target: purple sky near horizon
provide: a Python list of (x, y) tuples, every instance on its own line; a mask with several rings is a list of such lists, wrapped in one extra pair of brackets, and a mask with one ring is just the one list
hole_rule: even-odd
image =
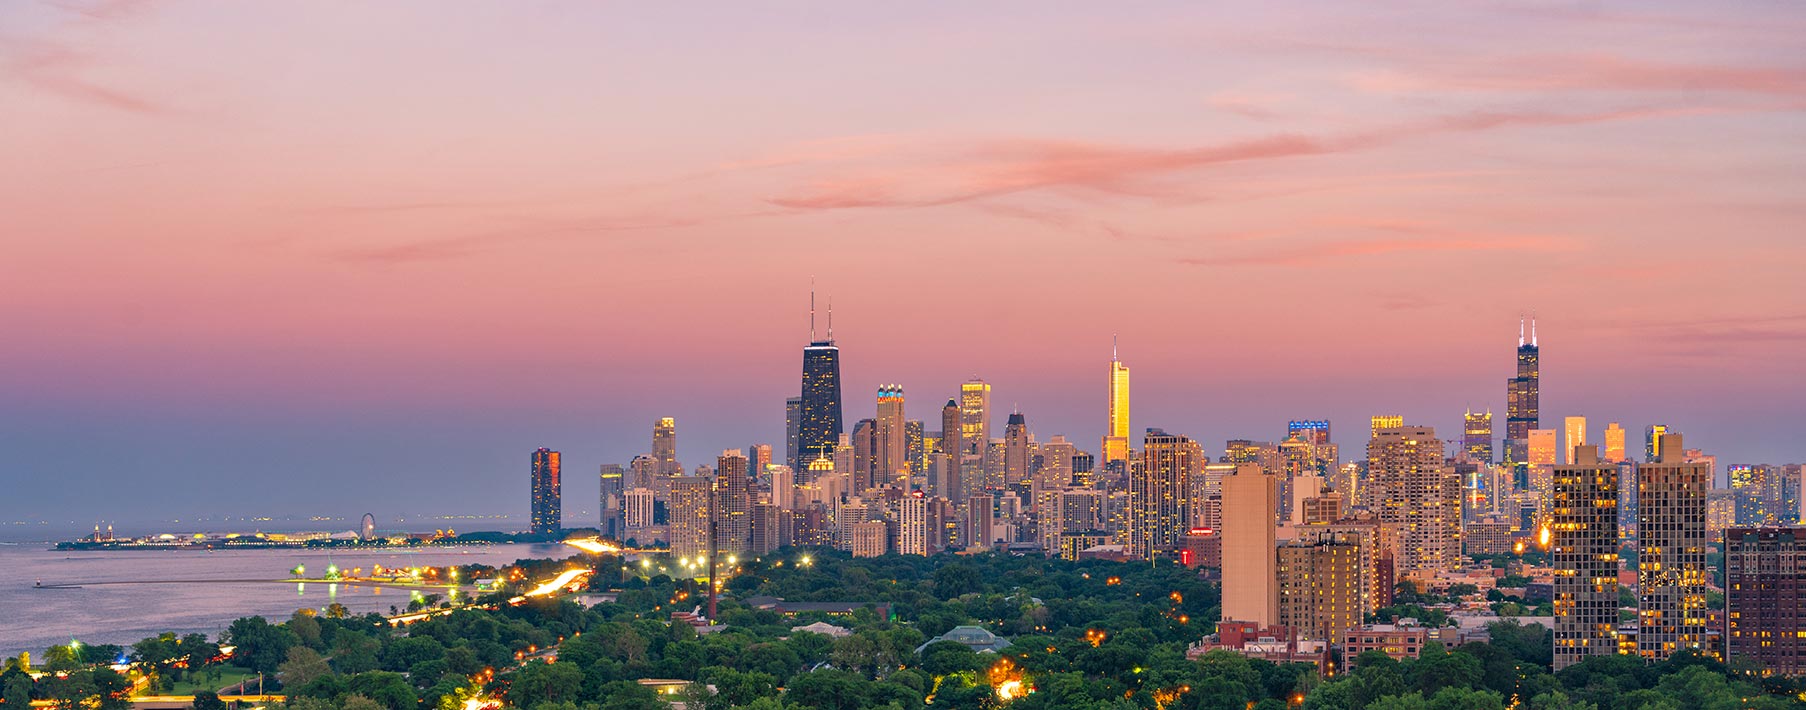
[(1362, 447), (1367, 416), (1387, 411), (1453, 434), (1467, 406), (1502, 413), (1519, 313), (1536, 312), (1544, 351), (1544, 421), (1668, 423), (1723, 462), (1806, 462), (1806, 198), (1806, 6), (1778, 3), (1142, 3), (920, 3), (892, 6), (476, 2), (266, 3), (54, 0), (0, 4), (0, 460), (0, 520), (133, 520), (217, 514), (524, 513), (528, 452), (542, 444), (565, 451), (567, 511), (594, 510), (595, 468), (647, 451), (654, 418), (677, 416), (681, 460), (692, 468), (730, 447), (783, 442), (782, 402), (796, 393), (811, 277), (835, 307), (850, 421), (872, 415), (877, 384), (903, 384), (910, 417), (927, 420), (974, 373), (993, 383), (1000, 413), (1018, 404), (1041, 439), (1061, 433), (1094, 450), (1105, 421), (1105, 367), (1114, 333), (1134, 374), (1134, 429), (1158, 426), (1219, 448), (1226, 438), (1280, 439), (1287, 418), (1330, 418), (1345, 453)]

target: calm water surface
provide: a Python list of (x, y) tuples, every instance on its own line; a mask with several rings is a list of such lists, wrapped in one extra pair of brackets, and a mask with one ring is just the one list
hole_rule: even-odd
[[(568, 557), (573, 551), (560, 545), (489, 545), (421, 550), (379, 550), (322, 552), (278, 550), (194, 551), (49, 551), (44, 544), (0, 545), (0, 658), (28, 651), (40, 657), (47, 646), (78, 639), (86, 643), (130, 643), (164, 632), (203, 632), (213, 636), (240, 616), (262, 615), (274, 621), (284, 619), (300, 608), (322, 609), (335, 601), (360, 614), (408, 604), (409, 591), (345, 585), (239, 582), (221, 580), (281, 580), (296, 565), (306, 565), (311, 573), (332, 563), (346, 569), (378, 565), (399, 567), (475, 564), (498, 566), (524, 558)], [(79, 589), (40, 589), (33, 586), (40, 578), (44, 584), (84, 585)]]

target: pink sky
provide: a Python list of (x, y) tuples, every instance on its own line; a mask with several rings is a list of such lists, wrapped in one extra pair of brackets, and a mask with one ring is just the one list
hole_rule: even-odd
[(103, 482), (118, 500), (86, 501), (66, 486), (34, 482), (0, 503), (0, 518), (119, 516), (126, 500), (180, 508), (183, 488), (255, 480), (243, 497), (289, 513), (338, 505), (336, 496), (292, 481), (461, 484), (408, 497), (411, 510), (523, 511), (527, 451), (560, 447), (584, 486), (595, 465), (643, 452), (653, 417), (678, 416), (682, 459), (694, 466), (730, 446), (782, 441), (781, 399), (795, 391), (810, 276), (835, 300), (851, 418), (870, 416), (877, 383), (901, 382), (919, 419), (974, 372), (994, 381), (1001, 406), (1020, 405), (1037, 434), (1094, 443), (1104, 424), (1104, 361), (1115, 332), (1137, 383), (1134, 421), (1205, 440), (1280, 437), (1286, 417), (1330, 416), (1353, 450), (1366, 415), (1384, 410), (1451, 431), (1466, 405), (1501, 411), (1518, 313), (1538, 312), (1545, 348), (1544, 417), (1670, 423), (1726, 461), (1805, 460), (1806, 390), (1806, 6), (1790, 3), (1429, 3), (1267, 4), (915, 3), (876, 7), (829, 4), (57, 2), (0, 2), (0, 430), (0, 476)]

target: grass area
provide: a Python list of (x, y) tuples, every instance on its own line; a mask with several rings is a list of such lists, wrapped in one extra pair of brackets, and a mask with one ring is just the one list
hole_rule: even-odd
[(201, 690), (214, 690), (233, 685), (247, 679), (255, 679), (257, 674), (253, 671), (235, 666), (225, 666), (220, 668), (221, 672), (217, 680), (207, 677), (205, 671), (185, 674), (182, 680), (171, 685), (169, 689), (162, 691), (162, 694), (175, 695), (191, 695)]

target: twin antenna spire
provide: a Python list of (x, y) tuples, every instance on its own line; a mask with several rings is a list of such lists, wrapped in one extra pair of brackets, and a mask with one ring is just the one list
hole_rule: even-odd
[[(1529, 318), (1529, 344), (1533, 347), (1537, 345), (1536, 325), (1534, 311)], [(1524, 316), (1520, 313), (1520, 322), (1519, 347), (1525, 346), (1525, 321)]]
[[(814, 278), (812, 275), (811, 280), (810, 305), (810, 342), (816, 342), (815, 333), (815, 314), (816, 310), (815, 303), (815, 295)], [(832, 330), (832, 305), (830, 296), (828, 301), (827, 312), (827, 342), (832, 343), (833, 339)]]

